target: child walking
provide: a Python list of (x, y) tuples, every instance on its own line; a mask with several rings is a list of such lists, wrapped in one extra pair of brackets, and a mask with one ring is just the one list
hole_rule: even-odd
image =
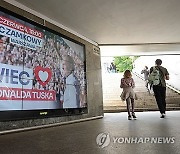
[[(123, 91), (121, 95), (121, 99), (125, 101), (126, 101), (127, 105), (128, 116), (128, 120), (132, 120), (132, 116), (135, 120), (137, 118), (134, 112), (134, 102), (136, 95), (135, 97), (135, 93), (133, 89), (135, 86), (134, 79), (133, 81), (132, 75), (130, 70), (126, 70), (124, 73), (124, 77), (121, 79), (120, 88), (123, 88)], [(131, 104), (131, 109), (132, 109), (130, 113), (130, 106)], [(132, 111), (132, 115), (131, 113)]]

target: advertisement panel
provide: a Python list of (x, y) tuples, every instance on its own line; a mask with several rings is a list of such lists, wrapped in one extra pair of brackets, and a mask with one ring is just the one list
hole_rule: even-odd
[(18, 18), (6, 12), (0, 11), (0, 111), (27, 110), (64, 109), (76, 109), (87, 108), (85, 66), (85, 56), (84, 45), (83, 45), (44, 27), (40, 26), (29, 21)]

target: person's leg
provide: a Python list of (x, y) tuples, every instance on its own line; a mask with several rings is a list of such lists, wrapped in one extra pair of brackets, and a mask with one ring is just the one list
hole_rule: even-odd
[(131, 115), (130, 112), (130, 98), (127, 98), (126, 101), (127, 106), (127, 110), (129, 117)]
[(161, 90), (162, 104), (163, 108), (162, 106), (162, 113), (164, 113), (165, 115), (166, 109), (166, 87), (162, 87)]
[(130, 101), (131, 99), (131, 103), (132, 113), (134, 113), (134, 99), (131, 98)]
[(148, 80), (145, 80), (145, 85), (148, 90)]
[(147, 93), (148, 91), (150, 95), (150, 88), (148, 87), (149, 85), (148, 80), (145, 81), (145, 87), (146, 85)]
[(129, 96), (126, 100), (127, 108), (128, 116), (128, 120), (132, 120), (131, 119), (130, 106), (130, 99)]
[(131, 101), (132, 113), (132, 117), (135, 118), (136, 118), (134, 111), (134, 107), (135, 107), (134, 103), (134, 99), (132, 98), (131, 97)]
[(159, 110), (161, 114), (164, 112), (163, 107), (164, 109), (162, 102), (162, 90), (160, 86), (153, 86), (154, 95), (158, 106)]

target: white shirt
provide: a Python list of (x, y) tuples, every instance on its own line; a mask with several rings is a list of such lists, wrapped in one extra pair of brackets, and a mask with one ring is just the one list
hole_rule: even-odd
[(76, 104), (80, 102), (77, 102), (77, 98), (75, 97), (77, 97), (77, 93), (75, 85), (76, 81), (76, 79), (72, 73), (66, 78), (66, 87), (64, 93), (64, 99), (63, 108), (76, 108), (79, 106)]

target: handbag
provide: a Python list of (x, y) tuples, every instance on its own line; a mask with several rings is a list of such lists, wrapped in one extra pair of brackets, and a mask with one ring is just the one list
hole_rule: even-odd
[(125, 97), (124, 92), (123, 90), (122, 93), (120, 95), (121, 100), (124, 101), (125, 101)]

